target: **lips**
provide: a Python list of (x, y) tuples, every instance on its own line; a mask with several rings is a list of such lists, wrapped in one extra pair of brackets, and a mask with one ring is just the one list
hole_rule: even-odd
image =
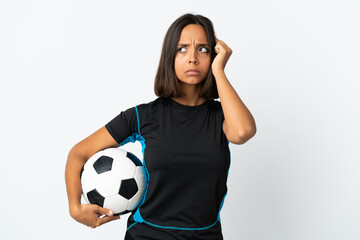
[(189, 69), (191, 70), (186, 71), (186, 74), (191, 75), (198, 75), (200, 72), (194, 69)]

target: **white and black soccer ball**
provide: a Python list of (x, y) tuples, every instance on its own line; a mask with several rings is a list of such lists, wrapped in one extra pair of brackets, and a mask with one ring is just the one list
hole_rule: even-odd
[(81, 181), (83, 196), (86, 202), (90, 204), (96, 204), (102, 207), (112, 209), (116, 215), (125, 214), (137, 208), (144, 196), (145, 188), (147, 183), (144, 169), (141, 162), (134, 154), (119, 148), (109, 148), (98, 152), (91, 157), (85, 164), (81, 173)]

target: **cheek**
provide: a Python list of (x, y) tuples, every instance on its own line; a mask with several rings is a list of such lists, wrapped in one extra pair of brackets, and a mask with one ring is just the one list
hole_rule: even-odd
[(202, 55), (201, 55), (200, 59), (204, 65), (208, 64), (209, 66), (210, 62), (210, 55), (206, 54)]
[(205, 70), (209, 70), (211, 65), (210, 58), (211, 57), (207, 57), (203, 59), (203, 64), (204, 62), (203, 67)]
[(175, 72), (181, 71), (184, 65), (183, 58), (179, 57), (176, 57), (174, 61), (174, 64)]
[(182, 62), (186, 61), (186, 57), (183, 55), (178, 54), (175, 58), (175, 62), (180, 63), (184, 63)]

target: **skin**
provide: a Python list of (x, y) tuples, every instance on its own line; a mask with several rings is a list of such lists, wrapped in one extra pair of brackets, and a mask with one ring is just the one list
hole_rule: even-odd
[[(185, 105), (199, 105), (206, 100), (198, 97), (201, 88), (200, 84), (206, 77), (210, 68), (210, 59), (209, 46), (205, 29), (200, 25), (190, 24), (183, 28), (179, 41), (177, 53), (175, 54), (174, 67), (177, 77), (180, 81), (180, 85), (185, 95), (177, 98), (172, 99)], [(190, 75), (185, 72), (190, 69), (195, 69), (199, 71), (199, 75)], [(203, 46), (199, 44), (207, 44)]]
[[(179, 49), (175, 57), (175, 72), (180, 81), (182, 89), (185, 95), (174, 100), (184, 105), (194, 106), (203, 103), (205, 100), (199, 97), (200, 83), (205, 77), (209, 71), (212, 71), (216, 81), (220, 100), (225, 118), (223, 125), (223, 130), (228, 140), (235, 144), (243, 144), (255, 134), (256, 130), (255, 122), (251, 114), (229, 82), (224, 72), (224, 69), (232, 51), (223, 41), (216, 39), (215, 51), (217, 55), (212, 63), (210, 63), (210, 56), (198, 43), (207, 43), (206, 33), (203, 27), (198, 25), (190, 24), (183, 29), (179, 40), (179, 44), (184, 43), (189, 44), (183, 49)], [(112, 216), (113, 212), (109, 209), (104, 208), (91, 204), (81, 204), (81, 188), (80, 173), (83, 166), (88, 159), (97, 152), (104, 149), (112, 147), (119, 147), (119, 144), (114, 140), (104, 126), (92, 134), (75, 145), (70, 151), (68, 155), (65, 171), (65, 177), (69, 206), (70, 215), (77, 221), (91, 228), (95, 228), (103, 224), (121, 218), (118, 216)], [(185, 73), (190, 68), (196, 68), (201, 74), (194, 76), (190, 76)]]
[[(180, 82), (180, 86), (186, 95), (172, 99), (184, 105), (195, 106), (204, 102), (205, 100), (199, 97), (200, 85), (207, 75), (208, 71), (212, 71), (216, 82), (220, 100), (224, 114), (225, 119), (223, 123), (223, 130), (229, 142), (236, 144), (243, 144), (256, 134), (256, 129), (255, 120), (230, 83), (227, 78), (224, 71), (227, 62), (232, 54), (232, 50), (222, 41), (216, 38), (215, 52), (218, 54), (210, 64), (210, 56), (205, 46), (198, 45), (204, 43), (208, 45), (207, 37), (205, 29), (201, 25), (193, 24), (188, 24), (182, 31), (178, 45), (178, 51), (176, 55), (174, 64), (175, 72)], [(195, 76), (190, 76), (185, 73), (189, 69), (195, 69), (199, 70), (200, 74)], [(186, 43), (185, 47), (181, 46)]]

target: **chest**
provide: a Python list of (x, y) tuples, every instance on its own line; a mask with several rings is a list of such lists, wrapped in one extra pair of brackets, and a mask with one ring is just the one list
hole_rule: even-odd
[(229, 151), (227, 142), (222, 130), (222, 122), (220, 118), (210, 111), (201, 113), (197, 112), (175, 112), (168, 111), (147, 119), (149, 120), (142, 125), (141, 133), (145, 140), (146, 147), (144, 153), (147, 169), (152, 172), (162, 170), (181, 172), (202, 171), (212, 171), (217, 172), (222, 170), (226, 171), (229, 164)]

